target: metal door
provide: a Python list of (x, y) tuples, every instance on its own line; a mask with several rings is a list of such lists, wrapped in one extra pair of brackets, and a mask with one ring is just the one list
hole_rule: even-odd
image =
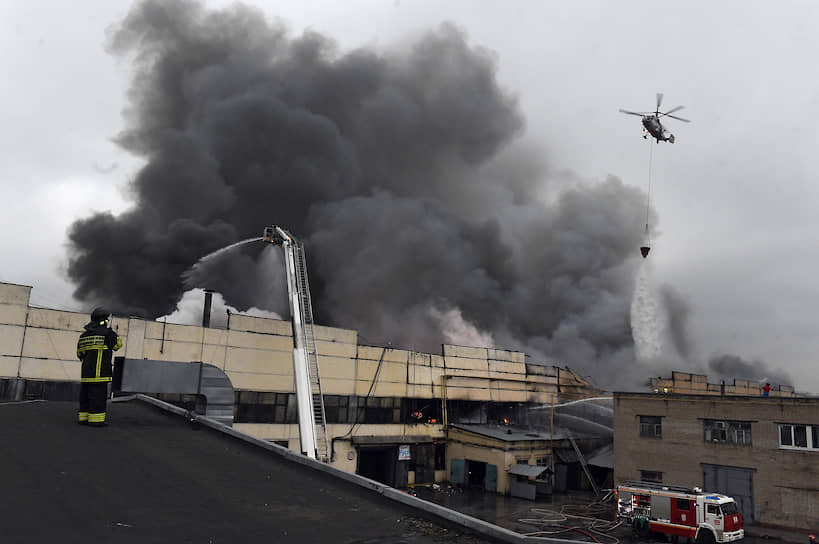
[(415, 446), (415, 484), (417, 485), (433, 483), (435, 478), (434, 469), (434, 444), (419, 444)]
[(703, 488), (705, 492), (714, 492), (731, 496), (736, 502), (745, 522), (750, 523), (754, 521), (753, 481), (754, 469), (703, 463)]
[(465, 464), (466, 464), (464, 459), (451, 459), (451, 466), (450, 483), (457, 485), (465, 485), (465, 475), (466, 473), (465, 468)]
[(497, 465), (486, 464), (485, 483), (485, 490), (490, 491), (497, 492)]

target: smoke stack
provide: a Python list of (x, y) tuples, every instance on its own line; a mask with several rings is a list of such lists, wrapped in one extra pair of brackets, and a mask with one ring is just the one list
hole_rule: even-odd
[(213, 290), (205, 289), (204, 307), (203, 312), (202, 326), (206, 328), (210, 325), (211, 308), (212, 304), (212, 298)]

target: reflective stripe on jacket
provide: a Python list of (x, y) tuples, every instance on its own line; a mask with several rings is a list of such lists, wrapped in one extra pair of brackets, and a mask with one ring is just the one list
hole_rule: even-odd
[(85, 326), (86, 330), (81, 334), (77, 344), (77, 357), (82, 361), (81, 372), (81, 382), (107, 382), (112, 380), (112, 367), (113, 351), (119, 350), (122, 346), (122, 339), (110, 328), (106, 326), (104, 321), (100, 323), (90, 323)]

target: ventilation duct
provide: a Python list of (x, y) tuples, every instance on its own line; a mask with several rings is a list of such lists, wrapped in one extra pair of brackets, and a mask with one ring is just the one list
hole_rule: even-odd
[(234, 389), (228, 376), (220, 369), (213, 365), (200, 362), (180, 362), (143, 359), (130, 359), (118, 356), (115, 360), (112, 391), (120, 393), (171, 394), (181, 394), (196, 395), (204, 400), (204, 408), (198, 401), (196, 411), (227, 426), (232, 426), (234, 405)]

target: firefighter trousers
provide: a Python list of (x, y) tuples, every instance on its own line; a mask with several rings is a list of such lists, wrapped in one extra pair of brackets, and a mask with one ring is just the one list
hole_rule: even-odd
[(80, 388), (80, 392), (78, 418), (79, 423), (94, 425), (101, 425), (105, 424), (108, 389), (108, 382), (82, 382)]

